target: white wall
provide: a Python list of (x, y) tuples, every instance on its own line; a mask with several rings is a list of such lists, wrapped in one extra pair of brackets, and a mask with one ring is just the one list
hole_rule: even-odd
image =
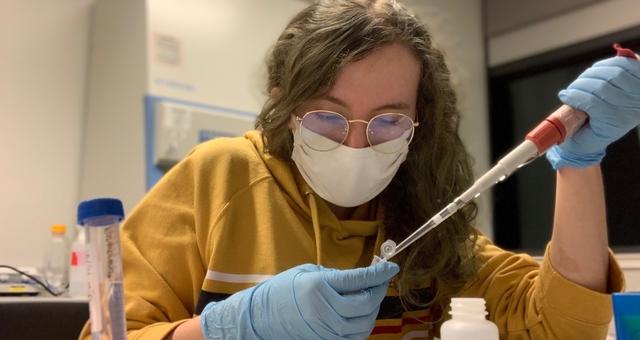
[[(243, 1), (211, 0), (196, 0), (184, 1), (177, 7), (174, 0), (153, 0), (148, 7), (148, 63), (149, 67), (148, 80), (149, 93), (156, 95), (182, 99), (198, 103), (245, 111), (257, 114), (266, 99), (265, 87), (267, 76), (265, 60), (268, 52), (282, 31), (293, 16), (308, 5), (307, 1), (295, 0)], [(177, 63), (168, 63), (160, 60), (157, 39), (162, 36), (169, 37), (176, 43), (178, 52)], [(167, 84), (179, 84), (173, 86)]]
[[(482, 18), (482, 0), (406, 0), (405, 2), (424, 22), (432, 33), (435, 44), (444, 52), (447, 63), (452, 73), (452, 78), (458, 97), (461, 116), (460, 134), (464, 143), (474, 160), (474, 172), (477, 177), (487, 171), (490, 165), (490, 153), (488, 119), (488, 104), (487, 97), (485, 47)], [(490, 238), (493, 234), (492, 203), (490, 194), (486, 193), (477, 200), (480, 209), (476, 223), (478, 228)]]
[(80, 200), (101, 197), (114, 197), (122, 199), (127, 214), (142, 196), (145, 190), (144, 173), (144, 124), (143, 97), (146, 90), (146, 76), (148, 68), (146, 64), (146, 14), (147, 0), (98, 0), (95, 5), (92, 23), (91, 42), (92, 46), (89, 58), (89, 78), (87, 90), (87, 108), (85, 117), (82, 164), (80, 180)]
[(588, 40), (636, 26), (640, 25), (640, 1), (634, 0), (611, 0), (600, 2), (542, 21), (492, 37), (489, 41), (489, 65), (493, 67), (565, 46)]
[(69, 0), (48, 1), (32, 0), (0, 0), (0, 129), (0, 264), (37, 266), (41, 264), (44, 254), (43, 248), (49, 236), (49, 226), (54, 223), (75, 224), (75, 211), (78, 195), (82, 117), (84, 101), (91, 1)]
[(609, 1), (607, 0), (519, 0), (515, 1), (511, 0), (484, 0), (486, 16), (485, 18), (486, 28), (486, 36), (491, 37), (529, 25), (539, 21), (547, 20), (551, 17), (568, 13), (593, 4), (597, 2)]

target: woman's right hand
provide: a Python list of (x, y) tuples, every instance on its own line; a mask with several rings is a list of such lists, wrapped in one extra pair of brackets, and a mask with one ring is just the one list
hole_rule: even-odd
[(365, 339), (373, 329), (380, 305), (387, 291), (389, 280), (399, 272), (399, 267), (391, 262), (381, 262), (368, 267), (345, 270), (328, 269), (318, 265), (306, 264), (289, 269), (253, 287), (234, 294), (225, 300), (208, 304), (201, 314), (201, 327), (206, 339), (252, 338), (269, 339), (307, 339), (311, 338), (332, 339)]

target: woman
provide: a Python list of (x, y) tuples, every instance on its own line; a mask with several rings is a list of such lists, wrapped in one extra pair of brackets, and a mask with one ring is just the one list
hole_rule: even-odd
[(442, 54), (432, 46), (430, 35), (416, 18), (394, 1), (333, 0), (313, 4), (295, 17), (276, 42), (268, 62), (270, 98), (256, 121), (257, 131), (248, 132), (243, 138), (218, 139), (201, 145), (171, 171), (148, 194), (124, 224), (122, 231), (128, 329), (130, 339), (172, 338), (177, 339), (218, 338), (307, 339), (434, 337), (445, 315), (443, 311), (452, 296), (484, 296), (490, 318), (498, 325), (502, 339), (604, 339), (611, 316), (610, 292), (621, 290), (622, 274), (608, 251), (603, 192), (599, 164), (607, 145), (640, 123), (639, 103), (640, 67), (630, 59), (612, 58), (590, 68), (560, 95), (565, 103), (588, 112), (591, 122), (573, 139), (547, 153), (557, 173), (556, 212), (552, 239), (541, 266), (528, 256), (509, 253), (494, 246), (472, 226), (477, 207), (469, 205), (393, 260), (369, 266), (384, 239), (401, 240), (473, 183), (469, 159), (458, 136), (459, 113)]

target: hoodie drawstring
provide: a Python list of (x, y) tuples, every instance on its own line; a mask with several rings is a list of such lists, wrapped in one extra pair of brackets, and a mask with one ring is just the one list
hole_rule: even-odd
[(315, 197), (313, 193), (308, 190), (305, 194), (307, 195), (311, 212), (311, 215), (314, 232), (316, 248), (316, 261), (318, 265), (322, 265), (323, 261), (322, 253), (321, 234), (320, 226), (318, 216), (318, 210), (317, 203)]

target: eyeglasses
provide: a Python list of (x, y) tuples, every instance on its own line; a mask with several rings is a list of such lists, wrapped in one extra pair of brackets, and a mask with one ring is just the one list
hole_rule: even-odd
[(368, 121), (356, 119), (350, 121), (337, 112), (320, 110), (307, 112), (302, 118), (294, 116), (301, 126), (300, 132), (303, 142), (309, 147), (318, 151), (329, 151), (344, 143), (348, 135), (350, 123), (367, 123), (366, 134), (369, 145), (376, 151), (382, 153), (395, 153), (408, 145), (413, 137), (414, 129), (420, 124), (413, 121), (409, 116), (399, 113), (383, 113), (375, 116)]

